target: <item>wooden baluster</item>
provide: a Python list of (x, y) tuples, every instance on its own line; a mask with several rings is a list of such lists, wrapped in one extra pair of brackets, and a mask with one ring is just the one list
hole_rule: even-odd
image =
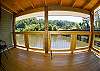
[(71, 49), (70, 47), (71, 50), (72, 55), (76, 47), (77, 35), (76, 34), (72, 34), (71, 39)]
[(51, 36), (49, 32), (48, 35), (48, 50), (51, 50)]
[(24, 35), (25, 47), (27, 48), (27, 52), (29, 49), (29, 43), (28, 34), (25, 33)]

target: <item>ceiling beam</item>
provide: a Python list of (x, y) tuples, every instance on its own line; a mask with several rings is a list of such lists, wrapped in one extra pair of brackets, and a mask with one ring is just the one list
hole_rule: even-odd
[[(89, 11), (78, 8), (74, 8), (70, 7), (61, 6), (51, 5), (53, 6), (48, 6), (48, 10), (51, 11), (55, 10), (58, 11), (71, 11), (83, 13), (87, 14), (91, 14), (90, 13)], [(19, 16), (31, 13), (42, 11), (44, 11), (44, 6), (36, 8), (33, 9), (30, 9), (26, 10), (23, 12), (18, 13), (17, 16)]]
[(71, 7), (73, 7), (73, 6), (77, 0), (73, 0), (72, 4), (71, 2)]
[(90, 4), (92, 0), (90, 0), (90, 1), (86, 3), (83, 7), (84, 10), (89, 4)]
[(91, 11), (93, 11), (98, 7), (100, 6), (100, 0), (99, 0), (92, 9)]
[(23, 12), (18, 13), (16, 16), (19, 16), (31, 13), (42, 11), (44, 10), (44, 7), (40, 7), (38, 8), (30, 9), (26, 10)]
[[(100, 2), (100, 0), (90, 0), (89, 3), (84, 6), (83, 9), (85, 9), (94, 2), (98, 3), (99, 2)], [(99, 4), (100, 4), (100, 3), (99, 3)]]
[(76, 3), (77, 3), (78, 0), (75, 0), (72, 7), (74, 8)]
[[(10, 13), (10, 14), (14, 14), (12, 13), (14, 12), (2, 6), (1, 7), (0, 11), (1, 10), (2, 10), (2, 9)], [(0, 13), (1, 13), (2, 12), (0, 12)]]
[(34, 6), (35, 5), (31, 4), (32, 8), (34, 8)]
[(84, 0), (86, 1), (81, 8), (83, 9), (86, 5), (88, 5), (91, 0)]
[(47, 5), (47, 0), (44, 0), (44, 3), (46, 7)]
[(28, 1), (28, 2), (32, 7), (33, 9), (34, 7), (33, 1), (32, 3), (30, 0), (29, 0)]
[(18, 12), (15, 12), (11, 9), (2, 4), (1, 3), (1, 8), (7, 11), (12, 14), (15, 13), (16, 14)]
[(6, 8), (7, 8), (12, 11), (16, 13), (18, 12), (13, 9), (8, 5), (4, 3), (1, 3), (1, 5), (5, 7)]
[(22, 10), (23, 11), (25, 10), (19, 5), (17, 3), (16, 6)]
[(65, 11), (71, 11), (83, 13), (87, 14), (91, 14), (90, 13), (89, 11), (78, 8), (75, 8), (63, 6), (62, 7), (56, 6), (50, 6), (49, 5), (48, 10), (55, 10), (60, 11), (58, 10)]
[(21, 1), (19, 0), (15, 1), (14, 3), (18, 9), (19, 10), (20, 10), (24, 11), (24, 7), (23, 9), (21, 5), (23, 3), (19, 2)]
[(58, 0), (59, 7), (60, 6), (62, 5), (62, 0)]

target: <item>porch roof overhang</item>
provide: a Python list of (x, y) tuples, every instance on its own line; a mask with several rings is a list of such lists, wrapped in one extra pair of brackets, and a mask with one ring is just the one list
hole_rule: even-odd
[(35, 12), (42, 11), (43, 11), (45, 6), (48, 6), (48, 10), (51, 11), (52, 10), (56, 10), (57, 11), (58, 10), (63, 11), (61, 10), (66, 11), (72, 11), (79, 12), (87, 14), (90, 14), (90, 11), (92, 11), (99, 6), (100, 6), (100, 0), (9, 0), (11, 1), (7, 0), (1, 0), (1, 7), (8, 9), (9, 11), (15, 13), (17, 17), (18, 16), (19, 16)]

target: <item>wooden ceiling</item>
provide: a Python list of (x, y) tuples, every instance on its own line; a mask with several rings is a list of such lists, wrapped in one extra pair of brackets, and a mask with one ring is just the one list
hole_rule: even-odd
[(45, 6), (48, 6), (48, 9), (51, 10), (64, 10), (68, 11), (69, 10), (76, 11), (80, 12), (87, 13), (93, 10), (99, 6), (100, 6), (100, 0), (1, 0), (1, 5), (6, 8), (10, 10), (15, 13), (16, 13), (17, 17), (18, 16), (34, 12), (39, 11), (43, 11)]

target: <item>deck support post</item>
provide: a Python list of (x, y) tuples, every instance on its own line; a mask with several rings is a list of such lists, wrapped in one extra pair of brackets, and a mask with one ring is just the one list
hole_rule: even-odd
[(45, 15), (45, 35), (44, 33), (45, 36), (44, 38), (45, 40), (44, 46), (45, 44), (44, 50), (45, 48), (45, 54), (48, 54), (48, 6), (46, 6), (44, 7)]
[(91, 51), (91, 49), (93, 46), (93, 39), (94, 33), (93, 35), (94, 31), (94, 11), (91, 11), (90, 14), (90, 34), (89, 47), (89, 51)]
[(13, 40), (14, 48), (16, 48), (16, 38), (15, 27), (15, 21), (16, 17), (14, 13), (13, 15), (12, 26), (13, 36)]

